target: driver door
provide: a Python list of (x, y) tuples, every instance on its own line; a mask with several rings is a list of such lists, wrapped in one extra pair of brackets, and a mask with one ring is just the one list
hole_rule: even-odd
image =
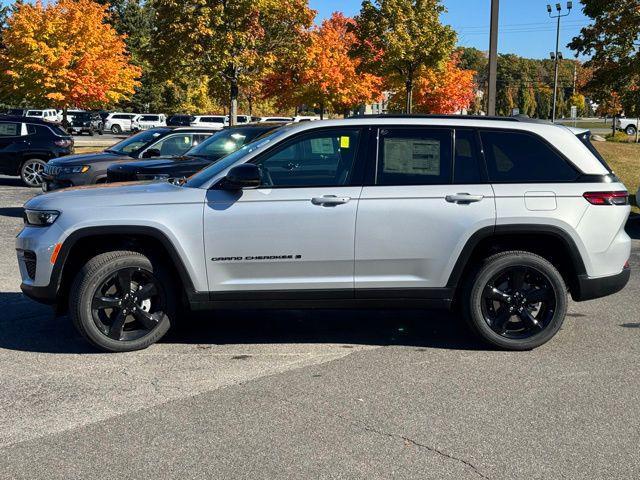
[(353, 296), (354, 280), (354, 249), (356, 214), (362, 183), (361, 175), (366, 134), (360, 128), (346, 127), (317, 130), (300, 134), (285, 140), (251, 161), (260, 167), (263, 179), (260, 188), (235, 191), (212, 189), (208, 191), (204, 215), (204, 235), (208, 278), (213, 300), (225, 298), (225, 293), (260, 291), (272, 294), (280, 290), (284, 298), (296, 289), (303, 296), (314, 290), (314, 297), (342, 295)]

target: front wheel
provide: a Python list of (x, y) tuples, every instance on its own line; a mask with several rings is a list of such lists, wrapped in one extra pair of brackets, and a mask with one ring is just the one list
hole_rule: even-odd
[(111, 132), (114, 134), (118, 134), (122, 133), (122, 129), (120, 125), (116, 124), (111, 127)]
[(75, 326), (82, 336), (99, 349), (109, 352), (122, 352), (144, 349), (159, 340), (168, 330), (175, 319), (176, 311), (174, 288), (171, 276), (161, 263), (157, 264), (141, 253), (129, 251), (113, 251), (98, 255), (87, 262), (76, 276), (69, 301), (70, 315)]
[(636, 127), (632, 125), (629, 125), (625, 130), (626, 134), (631, 136), (636, 134)]
[(42, 174), (45, 168), (46, 162), (39, 159), (28, 159), (21, 165), (20, 174), (21, 179), (25, 185), (32, 188), (41, 187), (43, 181)]
[(487, 342), (504, 349), (513, 350), (527, 350), (535, 348), (547, 342), (559, 331), (565, 318), (567, 307), (567, 291), (563, 278), (556, 268), (547, 260), (530, 252), (510, 251), (488, 257), (468, 282), (464, 291), (463, 312), (467, 321), (474, 332)]

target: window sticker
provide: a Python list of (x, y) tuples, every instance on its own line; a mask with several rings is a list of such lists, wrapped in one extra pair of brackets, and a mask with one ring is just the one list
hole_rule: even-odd
[(384, 166), (383, 171), (386, 173), (397, 173), (419, 175), (440, 176), (440, 142), (436, 140), (418, 139), (393, 138), (384, 140)]
[(310, 139), (311, 147), (312, 154), (332, 155), (336, 152), (334, 151), (333, 138), (316, 138), (316, 139)]
[(348, 136), (341, 136), (340, 139), (340, 148), (342, 148), (346, 149), (350, 148), (350, 137)]

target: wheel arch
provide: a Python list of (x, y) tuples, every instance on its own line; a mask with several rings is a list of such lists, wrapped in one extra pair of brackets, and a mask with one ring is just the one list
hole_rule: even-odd
[(72, 233), (64, 240), (55, 265), (52, 272), (50, 286), (55, 289), (56, 298), (66, 298), (76, 273), (81, 266), (90, 258), (96, 255), (107, 251), (121, 249), (132, 250), (165, 259), (180, 283), (181, 289), (186, 297), (182, 300), (190, 300), (197, 295), (190, 275), (179, 253), (169, 238), (161, 231), (154, 227), (140, 226), (115, 226), (99, 227), (82, 228)]
[(472, 235), (464, 246), (448, 279), (447, 287), (457, 288), (475, 266), (484, 258), (495, 253), (511, 250), (523, 250), (538, 254), (551, 262), (560, 272), (570, 291), (578, 289), (578, 277), (586, 274), (586, 267), (575, 242), (568, 232), (559, 227), (551, 225), (525, 224), (515, 224), (483, 228)]

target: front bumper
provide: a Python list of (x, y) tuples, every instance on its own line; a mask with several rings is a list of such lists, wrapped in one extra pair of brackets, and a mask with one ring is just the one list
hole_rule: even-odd
[(572, 292), (572, 296), (573, 300), (578, 302), (595, 299), (614, 294), (622, 290), (628, 284), (630, 277), (630, 270), (627, 266), (619, 273), (615, 275), (603, 277), (593, 278), (583, 275), (578, 276), (576, 288)]
[(59, 175), (53, 176), (45, 174), (42, 175), (43, 182), (42, 187), (43, 193), (70, 187), (88, 185), (92, 184), (93, 177), (89, 175), (79, 173), (77, 174)]

